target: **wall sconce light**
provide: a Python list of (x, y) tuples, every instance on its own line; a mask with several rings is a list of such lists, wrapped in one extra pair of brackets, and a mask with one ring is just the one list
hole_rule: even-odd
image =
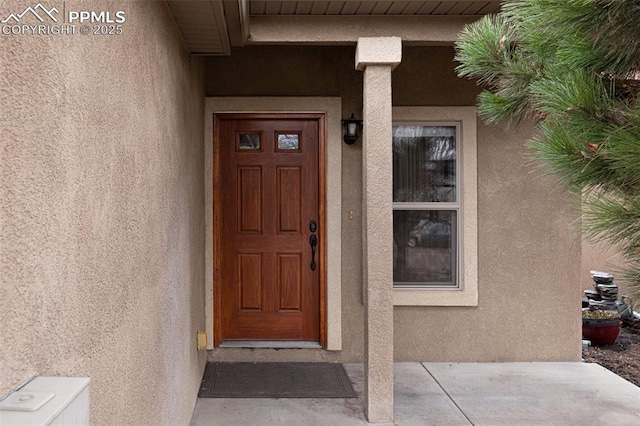
[(359, 137), (358, 130), (363, 121), (355, 118), (353, 112), (350, 117), (342, 120), (343, 125), (344, 129), (344, 142), (349, 145), (351, 145), (355, 143)]

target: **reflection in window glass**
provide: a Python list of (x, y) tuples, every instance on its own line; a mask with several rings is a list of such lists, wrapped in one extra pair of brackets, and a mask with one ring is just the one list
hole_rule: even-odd
[(393, 214), (393, 266), (394, 286), (406, 286), (427, 284), (445, 286), (456, 286), (456, 226), (457, 220), (455, 211), (431, 210), (395, 210)]
[(278, 150), (299, 150), (299, 134), (278, 134), (277, 139), (278, 146)]
[(244, 150), (260, 150), (260, 134), (241, 134), (239, 144), (239, 149)]
[(393, 127), (393, 202), (456, 202), (456, 126), (449, 126), (398, 125)]

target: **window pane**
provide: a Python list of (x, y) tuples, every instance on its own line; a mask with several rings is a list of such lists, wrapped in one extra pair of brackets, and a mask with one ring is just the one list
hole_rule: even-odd
[(394, 285), (409, 285), (430, 284), (444, 286), (456, 286), (457, 244), (457, 212), (449, 210), (398, 210), (393, 212), (393, 228), (394, 244), (393, 248), (394, 280)]
[(277, 136), (278, 150), (299, 150), (299, 134), (278, 134)]
[(260, 150), (260, 134), (240, 134), (239, 149), (242, 150)]
[(456, 202), (456, 163), (457, 157), (456, 148), (456, 126), (436, 126), (401, 125), (393, 127), (393, 202)]

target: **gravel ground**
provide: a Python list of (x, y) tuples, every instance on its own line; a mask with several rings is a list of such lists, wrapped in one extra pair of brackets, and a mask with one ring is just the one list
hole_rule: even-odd
[(592, 362), (597, 363), (634, 384), (640, 388), (640, 321), (635, 321), (634, 323), (626, 322), (622, 324), (619, 335), (614, 345), (596, 346), (588, 347), (583, 353), (583, 358), (588, 362)]

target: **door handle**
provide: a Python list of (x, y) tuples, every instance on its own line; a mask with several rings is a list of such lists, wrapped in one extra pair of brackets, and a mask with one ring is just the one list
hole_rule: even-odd
[(315, 252), (318, 241), (316, 236), (317, 235), (314, 234), (310, 235), (309, 242), (311, 247), (312, 259), (311, 264), (310, 266), (312, 271), (315, 271), (316, 267), (315, 256)]

